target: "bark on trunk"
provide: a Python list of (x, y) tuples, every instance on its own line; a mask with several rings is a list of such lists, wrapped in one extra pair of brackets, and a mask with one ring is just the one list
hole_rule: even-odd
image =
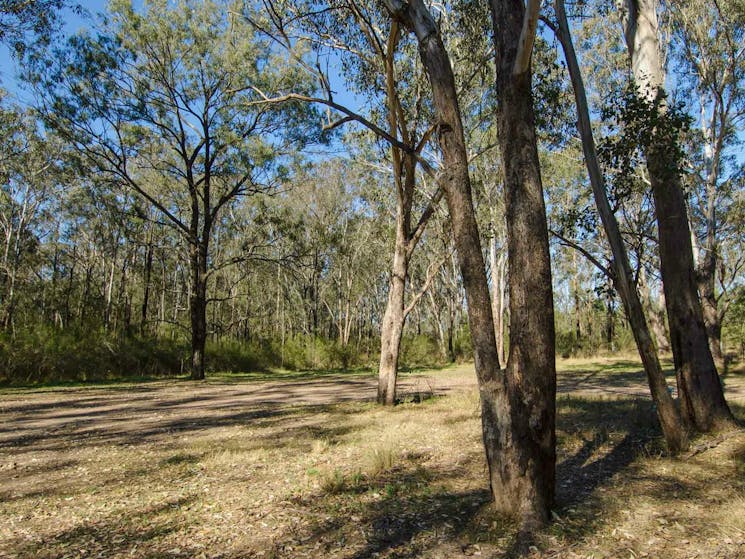
[(607, 284), (605, 296), (606, 298), (605, 305), (606, 309), (605, 326), (605, 339), (608, 350), (611, 352), (615, 351), (614, 343), (615, 331), (615, 314), (614, 299), (610, 281)]
[(152, 237), (150, 234), (146, 249), (144, 273), (143, 281), (144, 285), (143, 299), (141, 308), (140, 325), (140, 335), (144, 335), (147, 330), (147, 325), (149, 302), (150, 298), (151, 280), (153, 261), (153, 244)]
[[(521, 270), (522, 274), (511, 286), (511, 333), (510, 362), (506, 373), (500, 370), (487, 279), (473, 207), (464, 135), (452, 68), (435, 22), (421, 0), (386, 0), (386, 5), (417, 37), (421, 58), (431, 84), (445, 173), (443, 184), (450, 214), (454, 241), (464, 285), (482, 408), (482, 431), (489, 468), (492, 493), (498, 508), (502, 511), (519, 515), (524, 526), (531, 528), (546, 521), (553, 501), (555, 460), (554, 409), (555, 389), (553, 319), (547, 233), (540, 180), (532, 181), (521, 175), (524, 166), (511, 167), (506, 184), (520, 188), (508, 192), (508, 232), (511, 270)], [(502, 150), (521, 159), (526, 152), (535, 165), (531, 170), (537, 171), (537, 154), (531, 119), (523, 121), (530, 113), (519, 113), (515, 123), (504, 107), (499, 129), (509, 140)], [(530, 75), (523, 75), (519, 93), (530, 101)], [(519, 0), (517, 34), (509, 40), (516, 44), (521, 33), (523, 5)], [(500, 125), (519, 124), (507, 131)], [(510, 110), (522, 105), (509, 103)]]
[(205, 378), (205, 349), (207, 333), (206, 316), (206, 265), (207, 247), (202, 243), (190, 246), (191, 283), (190, 304), (191, 338), (191, 380), (201, 380)]
[(381, 349), (379, 369), (379, 379), (377, 400), (379, 404), (394, 405), (396, 398), (396, 390), (397, 372), (401, 340), (404, 323), (406, 318), (404, 313), (406, 280), (408, 271), (408, 260), (406, 234), (401, 214), (397, 220), (395, 248), (387, 303), (381, 327)]
[[(682, 409), (688, 421), (702, 432), (727, 427), (734, 419), (724, 398), (721, 382), (711, 353), (702, 310), (697, 292), (685, 204), (678, 178), (669, 176), (669, 165), (677, 163), (669, 161), (668, 151), (660, 146), (648, 155), (648, 164), (657, 214), (660, 259), (671, 338), (671, 344), (678, 382), (679, 395), (683, 401)], [(660, 169), (663, 164), (667, 170)]]
[(687, 435), (678, 410), (670, 394), (652, 339), (639, 295), (634, 285), (633, 274), (617, 221), (609, 203), (605, 184), (597, 156), (583, 80), (572, 42), (563, 0), (555, 0), (555, 10), (558, 22), (559, 38), (563, 48), (574, 90), (578, 119), (578, 129), (581, 137), (585, 159), (596, 205), (613, 255), (613, 283), (623, 303), (647, 377), (648, 382), (662, 430), (670, 451), (675, 453), (687, 447)]
[[(645, 153), (657, 218), (661, 272), (664, 288), (672, 348), (683, 417), (703, 432), (730, 426), (734, 419), (724, 398), (722, 386), (711, 353), (697, 290), (687, 209), (678, 171), (679, 164), (674, 153), (662, 138), (652, 138), (652, 143)], [(663, 93), (664, 74), (660, 61), (655, 0), (627, 0), (622, 19), (634, 77), (641, 94), (653, 101)]]
[[(707, 166), (707, 178), (705, 183), (706, 201), (706, 211), (705, 215), (706, 233), (703, 258), (697, 263), (694, 255), (694, 262), (697, 266), (698, 289), (701, 299), (703, 316), (706, 327), (711, 352), (716, 364), (720, 371), (724, 371), (726, 364), (722, 349), (721, 334), (721, 324), (723, 316), (720, 311), (715, 289), (717, 270), (717, 265), (720, 260), (719, 252), (717, 207), (718, 191), (718, 180), (721, 163), (721, 158), (727, 126), (720, 125), (716, 138), (711, 137), (716, 126), (712, 115), (712, 124), (708, 127), (704, 126), (704, 135), (705, 145), (704, 150)], [(720, 105), (717, 100), (712, 110), (715, 115)], [(704, 122), (705, 106), (702, 101), (702, 122)]]
[(500, 453), (492, 458), (491, 473), (492, 489), (500, 509), (520, 513), (530, 525), (548, 522), (555, 492), (555, 339), (552, 288), (547, 225), (535, 134), (530, 64), (514, 72), (525, 8), (522, 0), (490, 0), (494, 35), (498, 107), (497, 126), (503, 166), (507, 225), (510, 311), (509, 354), (506, 370), (507, 404), (492, 397), (490, 406), (485, 404), (485, 415), (492, 415), (493, 432), (489, 433)]
[(660, 294), (662, 301), (661, 305), (656, 304), (653, 300), (648, 286), (642, 277), (640, 284), (640, 293), (645, 314), (649, 317), (649, 325), (654, 336), (658, 353), (669, 353), (671, 350), (666, 327), (666, 318), (664, 310), (664, 294)]
[(492, 285), (492, 309), (494, 321), (495, 335), (497, 346), (497, 350), (500, 363), (505, 362), (504, 334), (504, 313), (506, 273), (506, 260), (504, 252), (497, 255), (497, 249), (496, 238), (493, 238), (490, 243), (490, 265)]
[(721, 339), (721, 320), (718, 303), (715, 291), (716, 265), (717, 260), (715, 243), (709, 242), (707, 252), (698, 271), (698, 288), (701, 299), (702, 311), (711, 353), (716, 365), (720, 370), (724, 368), (725, 362)]
[[(407, 4), (387, 0), (388, 9), (417, 35), (421, 59), (430, 79), (438, 125), (438, 140), (443, 154), (445, 174), (443, 184), (450, 214), (454, 241), (465, 290), (482, 410), (482, 432), (489, 468), (492, 493), (499, 510), (520, 515), (524, 523), (532, 525), (547, 520), (553, 498), (554, 460), (553, 405), (547, 411), (540, 408), (543, 398), (539, 387), (529, 393), (508, 393), (507, 375), (500, 370), (487, 279), (473, 207), (464, 135), (450, 60), (433, 19), (420, 0), (413, 0)], [(533, 356), (529, 349), (523, 355), (520, 336), (535, 316), (531, 307), (520, 306), (519, 312), (512, 312), (513, 328), (511, 334), (517, 341), (511, 348), (513, 365), (527, 365), (513, 370), (513, 380), (517, 380), (515, 371), (532, 370), (530, 361)], [(553, 370), (553, 339), (546, 355), (540, 356)], [(519, 290), (515, 290), (512, 303), (530, 304)], [(550, 292), (550, 275), (534, 279), (531, 287), (547, 279)], [(547, 465), (542, 452), (544, 444), (550, 448)], [(521, 262), (534, 272), (532, 262)], [(521, 246), (512, 239), (512, 250)], [(548, 306), (552, 326), (551, 302), (549, 297)], [(535, 430), (540, 431), (539, 440), (534, 439)], [(530, 239), (531, 231), (522, 231)]]

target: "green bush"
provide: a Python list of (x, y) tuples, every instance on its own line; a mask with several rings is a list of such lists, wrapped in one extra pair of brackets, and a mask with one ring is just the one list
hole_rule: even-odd
[(208, 342), (205, 349), (205, 362), (208, 372), (244, 372), (264, 370), (269, 367), (278, 365), (277, 360), (270, 346), (251, 342), (247, 343), (231, 340), (225, 340), (217, 342)]
[(431, 336), (421, 335), (414, 335), (412, 336), (405, 336), (402, 341), (401, 354), (400, 362), (404, 365), (410, 367), (432, 367), (443, 364), (437, 342)]
[(56, 381), (73, 381), (106, 380), (116, 378), (175, 375), (182, 371), (184, 358), (188, 355), (188, 348), (184, 343), (160, 339), (113, 336), (97, 331), (81, 333), (73, 329), (61, 330), (45, 326), (17, 332), (13, 337), (8, 334), (0, 334), (0, 384), (29, 384)]

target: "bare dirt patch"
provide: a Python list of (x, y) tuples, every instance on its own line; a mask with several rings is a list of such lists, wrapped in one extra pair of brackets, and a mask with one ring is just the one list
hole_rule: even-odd
[[(0, 399), (0, 557), (38, 558), (67, 557), (207, 557), (211, 558), (296, 557), (508, 557), (515, 535), (513, 523), (491, 512), (479, 427), (478, 400), (470, 366), (404, 378), (403, 396), (432, 392), (439, 397), (386, 410), (373, 405), (375, 378), (343, 375), (290, 382), (167, 382), (115, 387), (6, 391)], [(560, 363), (558, 505), (554, 525), (535, 540), (534, 557), (745, 557), (745, 434), (736, 432), (715, 440), (687, 460), (671, 459), (663, 454), (638, 364), (596, 360)], [(744, 404), (745, 376), (725, 377), (730, 402)]]

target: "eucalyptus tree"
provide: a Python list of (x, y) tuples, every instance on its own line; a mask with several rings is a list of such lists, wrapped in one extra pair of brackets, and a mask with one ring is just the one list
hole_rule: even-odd
[(732, 219), (738, 184), (743, 175), (743, 164), (735, 154), (743, 142), (737, 137), (745, 124), (745, 50), (741, 47), (745, 34), (745, 22), (738, 20), (734, 1), (707, 2), (694, 0), (685, 3), (670, 3), (667, 8), (676, 46), (670, 54), (678, 69), (678, 88), (685, 91), (692, 111), (698, 110), (698, 133), (691, 143), (691, 172), (686, 178), (694, 242), (694, 257), (699, 292), (712, 355), (720, 368), (724, 363), (721, 342), (721, 326), (728, 307), (740, 263), (723, 260), (723, 245), (737, 240), (737, 225)]
[[(334, 45), (346, 64), (355, 70), (348, 78), (362, 94), (377, 100), (381, 113), (381, 126), (396, 143), (390, 143), (390, 160), (395, 196), (395, 237), (387, 300), (380, 330), (381, 341), (377, 401), (388, 406), (396, 402), (396, 384), (402, 335), (407, 316), (421, 297), (415, 295), (406, 301), (406, 286), (413, 254), (442, 195), (442, 191), (435, 185), (434, 191), (422, 201), (417, 187), (421, 155), (434, 131), (429, 124), (428, 108), (423, 102), (423, 76), (407, 36), (403, 34), (397, 22), (381, 16), (378, 10), (364, 2), (339, 2), (332, 13), (336, 16), (326, 27), (316, 20), (315, 34), (328, 38), (335, 36), (342, 37), (342, 42)], [(352, 59), (343, 53), (354, 53)]]
[(696, 282), (688, 214), (680, 176), (682, 154), (676, 143), (679, 125), (666, 99), (664, 66), (661, 59), (657, 10), (659, 4), (654, 0), (626, 0), (620, 15), (636, 90), (627, 96), (621, 125), (625, 128), (626, 135), (635, 140), (644, 153), (657, 216), (660, 264), (683, 418), (701, 431), (726, 427), (732, 422), (732, 415), (724, 398), (722, 386), (711, 352)]
[[(482, 429), (492, 494), (498, 510), (519, 515), (523, 526), (529, 529), (548, 520), (553, 501), (555, 468), (554, 400), (555, 390), (553, 319), (547, 230), (541, 187), (533, 126), (529, 63), (523, 68), (523, 62), (529, 61), (535, 29), (534, 25), (526, 25), (527, 30), (520, 42), (520, 30), (524, 24), (535, 24), (532, 17), (523, 18), (525, 11), (522, 1), (509, 5), (494, 4), (495, 50), (497, 61), (498, 130), (504, 168), (510, 269), (510, 354), (506, 371), (500, 370), (486, 272), (474, 212), (463, 124), (451, 62), (437, 24), (425, 4), (418, 0), (406, 3), (395, 0), (386, 0), (386, 6), (392, 15), (417, 37), (420, 56), (429, 78), (437, 126), (437, 137), (446, 171), (442, 183), (448, 205), (454, 242), (467, 300), (468, 314), (481, 402)], [(520, 62), (517, 78), (524, 87), (518, 91), (520, 97), (505, 94), (514, 84), (502, 73), (508, 65), (508, 76), (512, 76), (516, 53)], [(511, 21), (505, 29), (500, 26), (506, 17)], [(513, 36), (511, 24), (517, 22), (517, 34)], [(520, 149), (512, 153), (511, 145)]]
[(305, 78), (289, 69), (242, 18), (233, 16), (238, 7), (231, 2), (184, 0), (175, 4), (164, 0), (147, 0), (139, 11), (129, 2), (117, 0), (111, 4), (109, 14), (96, 35), (75, 35), (65, 47), (55, 51), (53, 60), (36, 60), (34, 80), (43, 100), (45, 121), (78, 149), (82, 165), (93, 169), (112, 184), (133, 191), (179, 234), (188, 248), (192, 379), (203, 379), (206, 330), (207, 287), (211, 272), (210, 244), (214, 226), (224, 210), (240, 197), (268, 192), (276, 186), (284, 140), (282, 132), (291, 128), (294, 134), (303, 128), (287, 126), (302, 110), (293, 105), (285, 106), (282, 116), (275, 108), (252, 105), (253, 88), (286, 81), (302, 88)]
[(623, 302), (647, 377), (662, 429), (669, 447), (675, 453), (688, 446), (686, 432), (679, 413), (668, 389), (640, 298), (635, 283), (630, 262), (617, 219), (610, 205), (604, 179), (596, 149), (585, 88), (573, 43), (563, 0), (554, 0), (556, 19), (555, 31), (561, 43), (574, 90), (578, 118), (577, 125), (582, 142), (584, 157), (588, 172), (595, 202), (612, 253), (611, 270), (601, 267), (613, 283)]
[[(418, 184), (422, 173), (435, 174), (422, 155), (434, 133), (430, 123), (430, 110), (422, 96), (422, 70), (412, 53), (413, 45), (397, 24), (382, 16), (374, 4), (361, 0), (332, 0), (312, 8), (302, 2), (287, 5), (265, 0), (263, 16), (250, 20), (286, 51), (297, 64), (316, 78), (320, 86), (317, 96), (303, 95), (294, 90), (266, 92), (265, 103), (281, 103), (292, 99), (325, 105), (329, 108), (326, 129), (332, 129), (349, 122), (356, 122), (374, 133), (376, 139), (387, 144), (395, 197), (395, 232), (387, 301), (380, 332), (381, 344), (377, 400), (389, 406), (396, 402), (396, 383), (402, 334), (407, 316), (421, 297), (415, 295), (406, 300), (408, 270), (415, 250), (443, 194), (436, 183), (431, 192), (421, 193)], [(319, 62), (312, 64), (309, 57), (328, 60), (329, 55), (334, 58), (348, 87), (370, 104), (369, 108), (354, 108), (335, 99), (330, 76)], [(309, 52), (302, 52), (306, 43)]]
[(8, 98), (0, 97), (0, 135), (4, 140), (0, 162), (0, 326), (7, 331), (13, 327), (18, 298), (24, 287), (28, 289), (39, 264), (38, 259), (44, 238), (48, 234), (49, 214), (53, 200), (65, 178), (61, 162), (64, 149), (53, 135), (46, 137), (39, 132), (33, 113), (6, 102)]
[(502, 381), (505, 401), (501, 409), (488, 410), (495, 415), (499, 437), (511, 441), (491, 467), (492, 485), (502, 486), (498, 503), (500, 508), (521, 513), (528, 527), (548, 521), (553, 504), (555, 487), (555, 394), (556, 388), (553, 298), (546, 215), (537, 146), (532, 88), (531, 56), (540, 7), (540, 2), (530, 1), (527, 6), (520, 0), (490, 0), (496, 70), (497, 128), (503, 167), (510, 279), (510, 309), (509, 354)]

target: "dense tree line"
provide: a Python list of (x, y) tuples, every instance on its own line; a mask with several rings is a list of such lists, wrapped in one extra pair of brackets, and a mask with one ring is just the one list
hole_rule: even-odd
[[(637, 348), (670, 451), (685, 449), (691, 432), (727, 428), (733, 421), (719, 381), (728, 352), (743, 352), (743, 161), (739, 153), (745, 109), (742, 11), (737, 1), (660, 6), (652, 0), (577, 3), (504, 0), (428, 5), (424, 0), (371, 2), (365, 0), (212, 2), (151, 0), (136, 11), (130, 2), (115, 0), (92, 29), (51, 47), (30, 35), (55, 24), (33, 15), (44, 3), (24, 3), (27, 14), (4, 8), (0, 40), (16, 43), (23, 78), (35, 97), (34, 107), (21, 107), (4, 94), (0, 117), (3, 138), (0, 279), (3, 380), (17, 382), (90, 376), (185, 373), (202, 380), (206, 370), (268, 367), (321, 368), (378, 365), (380, 403), (394, 404), (399, 365), (444, 362), (474, 357), (481, 400), (483, 432), (492, 495), (500, 510), (521, 515), (527, 529), (549, 520), (555, 477), (555, 356)], [(676, 367), (677, 397), (672, 398), (657, 353), (670, 350)]]

